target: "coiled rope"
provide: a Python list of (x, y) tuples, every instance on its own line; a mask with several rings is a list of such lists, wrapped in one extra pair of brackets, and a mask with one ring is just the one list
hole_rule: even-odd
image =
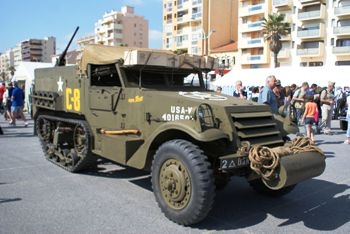
[(323, 151), (318, 147), (312, 143), (310, 139), (306, 137), (298, 137), (292, 140), (290, 144), (282, 147), (271, 148), (264, 146), (257, 145), (250, 148), (248, 157), (249, 157), (251, 169), (254, 171), (264, 179), (269, 180), (273, 179), (275, 172), (279, 165), (280, 159), (283, 156), (296, 154), (304, 152), (317, 152), (324, 156)]

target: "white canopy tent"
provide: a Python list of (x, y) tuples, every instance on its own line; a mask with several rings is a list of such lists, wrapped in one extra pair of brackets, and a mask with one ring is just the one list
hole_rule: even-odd
[(20, 81), (24, 82), (25, 86), (25, 101), (26, 99), (25, 107), (28, 111), (29, 112), (31, 111), (31, 107), (29, 102), (28, 102), (31, 91), (33, 86), (34, 78), (34, 73), (35, 69), (40, 68), (52, 67), (54, 65), (50, 63), (29, 62), (21, 62), (16, 69), (15, 73), (12, 79), (12, 81)]
[(234, 69), (222, 77), (218, 79), (212, 84), (217, 87), (220, 86), (224, 88), (227, 87), (234, 86), (237, 80), (241, 80), (244, 86), (250, 87), (253, 86), (262, 86), (265, 84), (265, 80), (268, 75), (275, 75), (277, 79), (281, 80), (282, 86), (286, 86), (288, 85), (295, 84), (299, 87), (305, 81), (310, 84), (314, 83), (320, 86), (327, 86), (328, 82), (331, 81), (336, 82), (336, 86), (344, 87), (345, 86), (350, 86), (350, 66), (341, 66), (339, 67), (305, 67), (293, 68), (289, 67), (271, 68), (249, 69)]

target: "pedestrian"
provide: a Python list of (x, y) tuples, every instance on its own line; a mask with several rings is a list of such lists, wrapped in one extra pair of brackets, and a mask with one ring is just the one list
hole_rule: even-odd
[(317, 105), (314, 101), (314, 96), (310, 94), (306, 94), (308, 95), (305, 95), (305, 99), (306, 103), (305, 104), (305, 109), (302, 118), (302, 122), (304, 122), (306, 129), (306, 134), (308, 138), (310, 138), (312, 143), (314, 143), (314, 135), (312, 129), (313, 124), (316, 123), (316, 118), (318, 118), (318, 110)]
[(291, 86), (285, 86), (283, 90), (283, 91), (285, 97), (284, 98), (284, 107), (283, 112), (286, 116), (289, 115), (290, 103), (292, 98), (292, 94), (290, 93), (292, 93)]
[(329, 82), (327, 88), (322, 91), (320, 95), (320, 99), (322, 115), (321, 125), (323, 133), (327, 135), (331, 135), (332, 134), (331, 129), (331, 123), (334, 106), (334, 90), (335, 82)]
[(8, 83), (6, 92), (4, 94), (3, 98), (3, 102), (5, 106), (5, 111), (4, 116), (5, 120), (12, 120), (11, 113), (11, 104), (12, 106), (11, 98), (14, 87), (13, 89), (13, 86), (11, 81), (10, 83)]
[(26, 99), (25, 101), (25, 85), (22, 85), (21, 88), (23, 92), (23, 96), (22, 100), (23, 98), (22, 111), (24, 111), (25, 103)]
[(11, 107), (11, 114), (12, 120), (9, 124), (15, 126), (16, 124), (16, 118), (19, 117), (24, 121), (25, 128), (26, 127), (28, 126), (28, 124), (25, 117), (23, 113), (23, 108), (22, 110), (23, 104), (23, 96), (24, 94), (22, 89), (18, 87), (18, 83), (16, 82), (14, 82), (14, 90), (12, 91), (11, 102), (12, 102)]
[(347, 108), (348, 106), (346, 118), (348, 124), (347, 125), (346, 140), (345, 139), (344, 144), (348, 144), (349, 146), (350, 142), (350, 96), (347, 96), (346, 103)]
[(298, 123), (304, 111), (304, 97), (306, 93), (309, 88), (309, 86), (308, 82), (303, 82), (301, 87), (294, 92), (291, 104), (295, 107)]
[(292, 99), (294, 94), (297, 89), (297, 88), (296, 84), (292, 84), (291, 86), (290, 84), (290, 91), (289, 95), (290, 93), (290, 98)]
[(242, 84), (242, 81), (238, 80), (239, 81), (236, 81), (235, 89), (233, 93), (233, 96), (236, 97), (240, 98), (241, 99), (247, 99), (247, 92), (245, 92)]
[(274, 93), (276, 97), (278, 105), (278, 108), (282, 106), (284, 106), (284, 102), (285, 96), (283, 91), (283, 87), (281, 85), (281, 81), (279, 80), (276, 81), (276, 86), (273, 90)]
[(5, 108), (3, 104), (3, 98), (4, 94), (6, 91), (5, 81), (4, 83), (3, 80), (0, 84), (0, 114), (3, 114), (5, 112)]
[(254, 87), (252, 88), (252, 92), (251, 99), (249, 100), (256, 102), (258, 102), (259, 94), (259, 87)]
[(277, 100), (273, 91), (273, 90), (276, 86), (276, 77), (273, 75), (271, 75), (266, 78), (266, 84), (265, 86), (259, 94), (258, 103), (261, 103), (269, 105), (272, 113), (277, 114), (278, 112), (278, 107)]
[(222, 93), (222, 87), (220, 86), (218, 86), (216, 90), (217, 93), (220, 94)]

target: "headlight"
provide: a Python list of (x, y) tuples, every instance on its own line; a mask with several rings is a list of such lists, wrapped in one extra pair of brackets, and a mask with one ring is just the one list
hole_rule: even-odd
[(197, 109), (195, 115), (195, 119), (198, 120), (202, 129), (202, 130), (206, 130), (206, 129), (215, 127), (215, 119), (211, 106), (207, 104), (200, 104)]

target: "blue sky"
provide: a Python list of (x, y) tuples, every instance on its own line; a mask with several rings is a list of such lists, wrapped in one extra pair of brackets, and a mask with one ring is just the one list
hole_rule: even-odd
[(56, 36), (57, 50), (63, 50), (76, 26), (81, 26), (76, 38), (93, 33), (95, 23), (106, 11), (115, 10), (119, 10), (124, 5), (134, 6), (136, 14), (144, 16), (149, 21), (150, 35), (149, 47), (154, 48), (161, 48), (162, 14), (162, 0), (54, 0), (8, 0), (1, 2), (0, 13), (0, 22), (2, 22), (0, 38), (0, 52), (4, 52), (7, 49), (13, 47), (19, 42), (28, 38), (42, 38), (48, 36)]

